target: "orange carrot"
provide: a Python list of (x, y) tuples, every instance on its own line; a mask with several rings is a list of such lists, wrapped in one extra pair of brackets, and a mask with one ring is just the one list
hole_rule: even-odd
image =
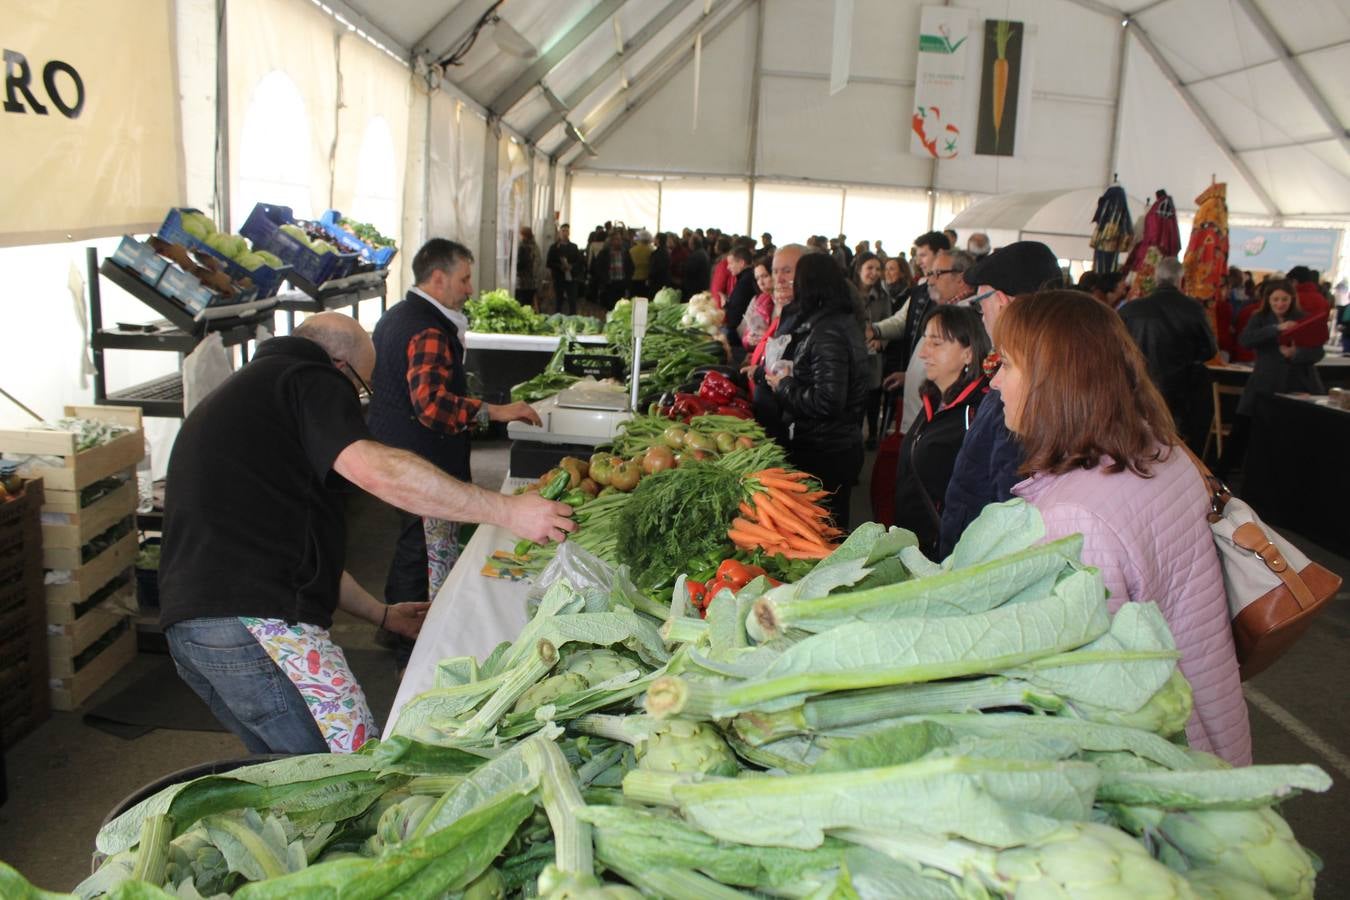
[(1009, 76), (1009, 61), (1005, 59), (996, 59), (993, 64), (993, 119), (996, 135), (1000, 132), (1005, 107)]
[(806, 486), (797, 481), (793, 481), (779, 478), (759, 476), (757, 479), (761, 485), (767, 488), (775, 488), (787, 492), (797, 493), (806, 491)]
[(754, 511), (750, 505), (743, 501), (739, 503), (738, 509), (742, 516), (753, 519), (755, 515)]
[(767, 528), (744, 519), (738, 518), (732, 521), (731, 528), (762, 540), (773, 542), (782, 540), (782, 536)]
[(822, 519), (828, 516), (828, 512), (815, 504), (801, 502), (797, 497), (774, 492), (769, 493), (776, 505), (780, 506), (804, 519), (806, 522), (814, 524), (818, 519)]
[(787, 542), (789, 548), (806, 551), (818, 550), (823, 549), (830, 550), (829, 545), (819, 539), (815, 540), (809, 540), (794, 536), (789, 536)]
[(790, 548), (782, 552), (783, 557), (790, 559), (822, 559), (829, 555), (830, 550), (822, 549), (809, 551), (795, 550)]
[[(808, 523), (803, 521), (795, 514), (776, 505), (769, 505), (770, 510), (781, 532), (786, 536), (789, 531), (809, 540), (818, 536), (816, 532)], [(761, 502), (765, 504), (773, 504), (773, 501), (764, 498)]]
[(775, 518), (771, 511), (761, 500), (768, 495), (762, 493), (755, 495), (754, 502), (756, 513), (755, 517), (759, 524), (769, 529), (776, 529)]
[(992, 120), (995, 131), (995, 143), (996, 151), (1001, 143), (1000, 133), (1005, 110), (1010, 74), (1010, 63), (1006, 57), (1007, 47), (1011, 37), (1011, 23), (1000, 19), (995, 27), (996, 58), (993, 63), (992, 82)]

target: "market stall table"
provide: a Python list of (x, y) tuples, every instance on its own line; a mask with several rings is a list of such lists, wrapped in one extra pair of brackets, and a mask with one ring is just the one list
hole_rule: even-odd
[(1330, 405), (1326, 397), (1283, 394), (1259, 399), (1244, 468), (1242, 497), (1271, 525), (1290, 530), (1340, 555), (1350, 555), (1350, 528), (1346, 527), (1343, 510), (1350, 506), (1350, 480), (1344, 475), (1344, 456), (1350, 445), (1350, 412)]
[[(1314, 366), (1325, 387), (1350, 387), (1350, 356), (1339, 355), (1340, 351), (1328, 348), (1326, 356)], [(1239, 387), (1244, 386), (1252, 371), (1251, 364), (1233, 363), (1209, 364), (1207, 368), (1217, 383)]]
[[(462, 549), (459, 558), (434, 599), (412, 653), (385, 727), (385, 735), (390, 734), (403, 705), (418, 694), (435, 686), (436, 666), (442, 659), (455, 656), (472, 656), (482, 660), (501, 642), (514, 640), (527, 622), (526, 597), (532, 583), (482, 575), (483, 564), (498, 550), (510, 551), (518, 540), (511, 533), (497, 526), (481, 525)], [(507, 477), (501, 491), (508, 494), (529, 481)]]

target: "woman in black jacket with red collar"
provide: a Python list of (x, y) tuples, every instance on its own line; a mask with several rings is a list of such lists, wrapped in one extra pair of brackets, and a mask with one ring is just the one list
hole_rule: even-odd
[(902, 442), (897, 469), (895, 504), (895, 524), (913, 531), (918, 536), (920, 548), (931, 558), (937, 556), (941, 516), (941, 507), (957, 456), (978, 406), (990, 387), (980, 365), (991, 349), (989, 338), (979, 314), (970, 308), (951, 305), (935, 307), (925, 319), (921, 339), (916, 349), (924, 363), (927, 377), (921, 389), (923, 412)]
[(793, 298), (779, 327), (779, 334), (789, 333), (791, 341), (784, 357), (791, 367), (764, 373), (788, 432), (787, 453), (793, 465), (816, 476), (831, 494), (827, 504), (838, 527), (848, 531), (850, 491), (857, 482), (863, 461), (862, 424), (871, 368), (864, 337), (861, 302), (837, 265), (825, 254), (807, 253), (797, 262), (793, 282)]

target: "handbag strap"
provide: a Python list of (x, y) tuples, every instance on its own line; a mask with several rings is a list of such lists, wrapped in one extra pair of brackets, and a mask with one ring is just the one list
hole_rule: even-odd
[(1211, 524), (1219, 520), (1233, 494), (1224, 482), (1216, 476), (1190, 448), (1184, 442), (1177, 445), (1191, 460), (1197, 469), (1211, 496), (1211, 508), (1207, 518)]
[(1300, 574), (1295, 570), (1257, 522), (1246, 522), (1235, 529), (1232, 538), (1235, 545), (1256, 555), (1287, 587), (1301, 609), (1309, 609), (1316, 605), (1316, 599)]
[[(1267, 534), (1259, 521), (1248, 521), (1235, 528), (1232, 537), (1234, 545), (1255, 555), (1289, 590), (1301, 609), (1309, 609), (1316, 605), (1316, 599), (1300, 574), (1291, 565)], [(1220, 520), (1229, 501), (1233, 496), (1230, 489), (1183, 443), (1179, 445), (1194, 463), (1211, 494), (1211, 511), (1206, 518), (1212, 524)]]

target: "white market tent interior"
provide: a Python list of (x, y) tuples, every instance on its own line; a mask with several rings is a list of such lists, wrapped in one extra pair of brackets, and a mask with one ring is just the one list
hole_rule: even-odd
[[(376, 225), (402, 247), (389, 283), (390, 300), (402, 295), (413, 250), (430, 235), (454, 236), (476, 250), (480, 287), (507, 286), (517, 226), (530, 223), (546, 245), (555, 209), (574, 225), (574, 240), (605, 219), (662, 230), (706, 226), (754, 234), (770, 230), (779, 243), (817, 233), (882, 240), (895, 253), (929, 227), (994, 228), (994, 237), (1086, 235), (1095, 197), (1117, 176), (1137, 217), (1155, 189), (1166, 188), (1177, 199), (1184, 239), (1195, 196), (1215, 178), (1226, 183), (1233, 224), (1345, 228), (1350, 220), (1350, 6), (1342, 0), (959, 0), (972, 15), (1026, 22), (1029, 91), (1016, 156), (933, 161), (909, 152), (921, 3), (913, 0), (636, 0), (175, 0), (176, 47), (185, 167), (183, 200), (236, 230), (258, 200), (291, 206), (303, 218), (333, 207)], [(0, 250), (5, 319), (45, 337), (0, 353), (0, 383), (47, 417), (90, 397), (83, 320), (83, 247), (111, 253), (116, 237)], [(109, 383), (133, 383), (173, 369), (172, 354), (122, 353), (109, 355)], [(847, 85), (830, 93), (836, 2), (852, 7)], [(104, 292), (109, 321), (144, 321), (145, 309), (110, 288)], [(1088, 259), (1086, 241), (1050, 242), (1065, 258)], [(23, 419), (0, 403), (0, 423)], [(368, 302), (361, 316), (371, 326), (379, 309)]]

